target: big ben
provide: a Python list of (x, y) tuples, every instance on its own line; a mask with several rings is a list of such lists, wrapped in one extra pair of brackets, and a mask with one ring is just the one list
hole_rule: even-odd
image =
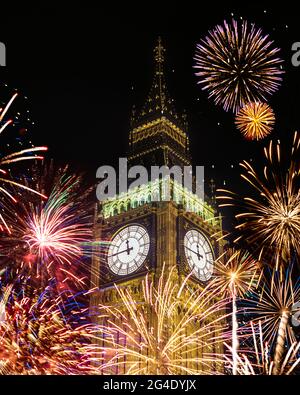
[[(214, 272), (214, 262), (222, 247), (218, 241), (222, 232), (221, 220), (214, 207), (201, 198), (194, 192), (186, 188), (171, 177), (162, 177), (130, 189), (97, 204), (94, 227), (95, 242), (106, 240), (107, 246), (102, 251), (96, 249), (92, 260), (91, 283), (96, 290), (91, 299), (91, 305), (104, 304), (112, 305), (120, 303), (116, 285), (125, 289), (136, 299), (142, 298), (142, 283), (146, 276), (157, 279), (171, 268), (176, 267), (174, 281), (179, 283), (187, 276), (192, 287), (202, 287), (210, 282)], [(150, 91), (141, 110), (133, 112), (129, 137), (128, 166), (141, 165), (148, 169), (152, 166), (170, 167), (177, 166), (182, 169), (191, 165), (191, 160), (185, 116), (179, 116), (175, 109), (174, 101), (168, 93), (164, 68), (165, 60), (165, 50), (160, 37), (154, 49), (154, 76)], [(121, 370), (117, 368), (112, 372), (123, 374), (128, 372), (125, 364)], [(170, 199), (164, 199), (165, 191), (170, 188)]]

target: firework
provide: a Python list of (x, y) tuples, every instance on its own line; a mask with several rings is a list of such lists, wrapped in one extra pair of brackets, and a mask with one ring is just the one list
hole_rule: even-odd
[(244, 295), (252, 289), (257, 287), (261, 276), (261, 273), (258, 262), (247, 252), (239, 250), (229, 249), (217, 259), (215, 263), (215, 276), (213, 285), (224, 298), (231, 298), (233, 293), (238, 297), (244, 297)]
[[(272, 375), (274, 372), (274, 362), (271, 357), (269, 345), (264, 340), (261, 321), (259, 321), (257, 325), (257, 329), (255, 329), (253, 324), (251, 321), (252, 343), (251, 351), (240, 352), (238, 356), (237, 355), (238, 365), (237, 374), (242, 375)], [(285, 356), (279, 369), (277, 372), (278, 375), (288, 375), (292, 374), (297, 366), (299, 365), (300, 361), (299, 355), (300, 343), (294, 342), (285, 353)], [(224, 355), (224, 357), (231, 369), (235, 363), (228, 356)], [(232, 351), (230, 346), (226, 345), (229, 350)]]
[(262, 139), (272, 132), (273, 126), (275, 122), (275, 118), (273, 110), (266, 103), (254, 102), (246, 104), (244, 107), (242, 107), (236, 116), (235, 122), (237, 127), (241, 132), (246, 139), (251, 140), (258, 140)]
[(84, 363), (83, 344), (89, 343), (89, 324), (85, 324), (74, 326), (73, 320), (78, 321), (76, 313), (82, 317), (86, 316), (84, 312), (72, 305), (73, 316), (63, 314), (63, 310), (69, 307), (60, 305), (61, 299), (50, 294), (48, 287), (41, 295), (33, 292), (29, 295), (12, 291), (6, 304), (5, 318), (0, 324), (0, 374), (81, 374), (89, 372), (88, 366)]
[(196, 74), (203, 89), (209, 91), (209, 97), (214, 99), (215, 104), (222, 105), (226, 111), (231, 110), (236, 112), (247, 103), (261, 100), (265, 101), (267, 96), (275, 92), (279, 87), (282, 79), (281, 76), (283, 73), (280, 66), (282, 61), (278, 56), (279, 49), (272, 47), (273, 41), (270, 40), (268, 35), (263, 35), (262, 30), (257, 28), (254, 24), (249, 25), (247, 21), (242, 21), (240, 25), (233, 19), (231, 24), (224, 21), (224, 25), (217, 25), (197, 46), (195, 57), (196, 63), (194, 67), (199, 70)]
[(268, 278), (265, 279), (263, 289), (259, 293), (254, 292), (248, 302), (249, 304), (246, 310), (254, 316), (253, 323), (259, 320), (262, 322), (263, 332), (266, 340), (274, 350), (274, 366), (273, 373), (278, 374), (281, 368), (281, 364), (286, 344), (292, 344), (296, 342), (296, 339), (293, 327), (289, 325), (289, 321), (294, 311), (295, 303), (300, 299), (300, 287), (299, 281), (293, 284), (291, 269), (286, 269), (283, 282), (279, 272), (273, 272), (268, 275), (271, 279), (270, 287), (268, 284)]
[(199, 374), (213, 370), (216, 375), (221, 372), (220, 364), (216, 357), (222, 347), (223, 337), (222, 330), (226, 325), (224, 312), (224, 301), (217, 301), (213, 292), (209, 287), (203, 290), (191, 288), (188, 284), (188, 277), (180, 284), (176, 278), (176, 267), (164, 268), (158, 280), (147, 275), (142, 284), (143, 295), (134, 295), (132, 291), (121, 286), (116, 286), (118, 299), (114, 305), (109, 305), (100, 304), (100, 310), (99, 325), (95, 334), (97, 344), (87, 348), (86, 352), (90, 357), (90, 362), (97, 366), (99, 373), (109, 374), (113, 373), (126, 374)]
[(243, 240), (253, 252), (258, 252), (258, 259), (275, 265), (276, 269), (291, 261), (293, 257), (300, 256), (300, 201), (299, 178), (299, 150), (300, 142), (299, 135), (295, 132), (292, 151), (286, 171), (281, 162), (281, 150), (279, 142), (275, 147), (271, 141), (268, 148), (263, 149), (267, 161), (262, 178), (249, 162), (243, 161), (240, 166), (246, 171), (241, 176), (256, 192), (257, 196), (241, 198), (230, 191), (218, 190), (227, 194), (217, 197), (219, 199), (228, 201), (221, 206), (236, 206), (242, 211), (235, 216), (240, 222), (235, 228), (240, 234), (235, 241)]
[(237, 303), (237, 298), (242, 297), (253, 288), (257, 286), (260, 278), (259, 268), (257, 262), (246, 252), (230, 249), (217, 259), (215, 266), (215, 277), (212, 286), (221, 297), (231, 299), (232, 309), (232, 359), (233, 363), (232, 370), (234, 376), (237, 372), (238, 362), (238, 356), (237, 352), (239, 344), (238, 335)]
[[(54, 169), (52, 165), (43, 167), (34, 177), (36, 189), (47, 193), (48, 199), (24, 199), (16, 208), (11, 210), (7, 223), (10, 228), (10, 236), (1, 238), (2, 254), (7, 256), (11, 262), (11, 269), (16, 273), (34, 277), (37, 282), (46, 283), (53, 278), (57, 279), (59, 286), (63, 287), (67, 281), (84, 285), (84, 280), (79, 269), (83, 269), (84, 261), (84, 244), (90, 240), (92, 235), (91, 216), (91, 209), (88, 197), (90, 189), (83, 190), (82, 177), (67, 173), (69, 168)], [(3, 263), (7, 265), (7, 259)]]
[(0, 323), (4, 321), (5, 319), (5, 312), (6, 304), (8, 300), (9, 296), (11, 293), (12, 285), (8, 285), (3, 291), (3, 294), (0, 301)]
[[(15, 181), (9, 177), (5, 167), (10, 164), (27, 160), (31, 160), (44, 159), (44, 157), (36, 154), (38, 152), (46, 151), (48, 147), (31, 147), (33, 148), (23, 149), (6, 155), (0, 158), (0, 192), (3, 201), (3, 197), (8, 199), (15, 203), (17, 202), (16, 197), (12, 195), (11, 191), (4, 186), (14, 186), (41, 196), (42, 197), (46, 197), (34, 189), (22, 184)], [(6, 120), (5, 117), (11, 105), (15, 99), (19, 95), (15, 93), (4, 107), (0, 108), (0, 134), (2, 135), (8, 125), (12, 124), (13, 121), (10, 119)], [(0, 230), (10, 231), (5, 220), (4, 216), (0, 212), (0, 221), (2, 222), (2, 226), (0, 223)]]

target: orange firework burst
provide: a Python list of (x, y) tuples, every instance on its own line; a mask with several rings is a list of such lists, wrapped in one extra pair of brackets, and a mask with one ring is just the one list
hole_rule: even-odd
[(251, 140), (258, 140), (262, 139), (272, 132), (273, 126), (275, 122), (275, 116), (273, 111), (270, 106), (265, 103), (257, 102), (250, 102), (243, 107), (238, 113), (236, 117), (235, 123), (237, 127), (241, 132), (246, 139)]

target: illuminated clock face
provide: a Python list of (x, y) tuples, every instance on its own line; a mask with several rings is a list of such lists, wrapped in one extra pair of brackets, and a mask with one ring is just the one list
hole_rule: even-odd
[(150, 240), (148, 232), (144, 227), (137, 225), (130, 225), (119, 231), (114, 237), (111, 242), (108, 253), (108, 265), (111, 271), (117, 275), (124, 276), (133, 273), (142, 266), (148, 254), (150, 245)]
[(204, 281), (208, 281), (211, 277), (213, 273), (213, 262), (214, 260), (212, 247), (206, 237), (200, 232), (196, 230), (191, 230), (186, 233), (184, 240), (184, 247), (186, 258), (188, 262), (189, 266), (193, 273), (199, 280)]

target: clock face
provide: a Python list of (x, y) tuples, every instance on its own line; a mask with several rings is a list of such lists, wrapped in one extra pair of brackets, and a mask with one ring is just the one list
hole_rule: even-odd
[(144, 262), (149, 252), (150, 240), (148, 232), (144, 227), (137, 225), (131, 225), (124, 228), (117, 233), (112, 240), (108, 252), (108, 265), (111, 271), (115, 274), (122, 276), (130, 274), (136, 271)]
[(184, 240), (184, 247), (186, 258), (188, 262), (189, 266), (193, 273), (199, 280), (204, 281), (208, 281), (211, 277), (213, 273), (213, 262), (214, 260), (212, 247), (205, 236), (197, 230), (191, 230), (186, 233)]

